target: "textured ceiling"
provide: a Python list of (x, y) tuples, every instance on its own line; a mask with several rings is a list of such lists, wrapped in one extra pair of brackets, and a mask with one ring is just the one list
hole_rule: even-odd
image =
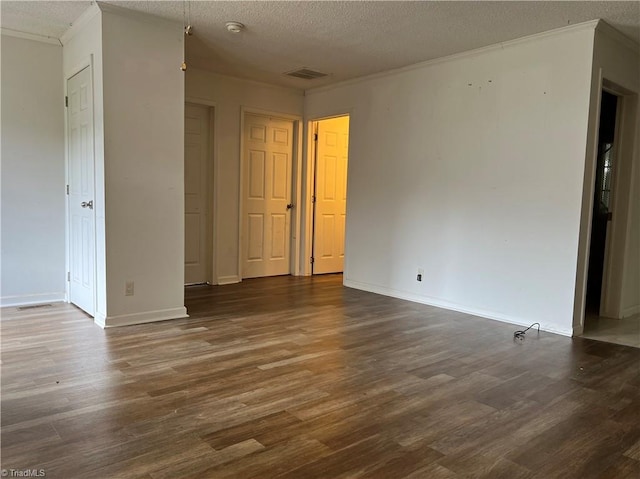
[(0, 0), (0, 16), (2, 28), (7, 28), (17, 31), (55, 38), (60, 38), (65, 31), (69, 28), (70, 24), (84, 12), (92, 2), (88, 1), (8, 1)]
[[(156, 1), (107, 1), (107, 3), (182, 22), (185, 5), (191, 10), (191, 21), (195, 34), (187, 40), (187, 59), (190, 66), (280, 85), (308, 88), (400, 67), (577, 23), (600, 18), (640, 44), (640, 2), (585, 1), (492, 2), (408, 1)], [(1, 1), (2, 27), (38, 34), (59, 37), (90, 3), (86, 1), (13, 2)], [(329, 77), (308, 81), (285, 77), (281, 73), (305, 66), (327, 73)], [(226, 21), (238, 21), (246, 25), (246, 30), (236, 36), (226, 31)]]

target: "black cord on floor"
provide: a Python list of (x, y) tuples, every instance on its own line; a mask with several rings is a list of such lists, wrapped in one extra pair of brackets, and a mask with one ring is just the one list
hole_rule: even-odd
[(539, 334), (540, 328), (540, 324), (536, 322), (536, 323), (531, 324), (529, 327), (524, 330), (519, 330), (514, 332), (514, 339), (518, 339), (523, 340), (525, 339), (525, 335), (528, 330), (537, 325), (537, 331)]

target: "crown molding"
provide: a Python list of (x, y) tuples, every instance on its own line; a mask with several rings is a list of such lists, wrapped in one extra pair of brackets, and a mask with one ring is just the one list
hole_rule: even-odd
[(347, 80), (333, 84), (305, 90), (305, 95), (310, 95), (331, 90), (337, 88), (360, 83), (361, 82), (392, 76), (402, 73), (420, 69), (433, 65), (476, 56), (485, 53), (495, 51), (545, 38), (558, 36), (571, 32), (586, 30), (595, 30), (600, 20), (592, 20), (526, 36), (466, 51), (425, 61), (399, 68), (385, 71)]
[(104, 13), (114, 14), (147, 22), (157, 24), (175, 27), (177, 25), (181, 25), (180, 22), (169, 20), (150, 14), (136, 11), (113, 5), (100, 2), (93, 2), (60, 38), (62, 45), (66, 44), (72, 38), (90, 21), (97, 15)]
[(636, 54), (640, 54), (640, 45), (630, 38), (619, 31), (603, 20), (599, 20), (595, 30), (607, 36), (611, 39), (630, 49)]
[[(298, 96), (304, 96), (304, 90), (299, 88), (284, 86), (246, 78), (220, 73), (197, 66), (189, 66), (186, 73), (187, 79), (192, 72), (198, 75), (204, 75), (212, 77), (217, 80), (222, 81), (227, 81), (244, 84), (248, 86), (252, 86), (280, 91)], [(188, 58), (186, 62), (190, 62)]]
[(96, 4), (97, 3), (92, 3), (72, 24), (68, 30), (60, 37), (60, 41), (63, 46), (69, 42), (85, 25), (97, 15), (100, 14), (100, 10)]
[(55, 37), (48, 36), (19, 31), (3, 27), (0, 27), (0, 33), (3, 35), (18, 38), (40, 42), (57, 46), (62, 46), (62, 45), (59, 39)]
[(183, 25), (181, 21), (172, 20), (157, 16), (151, 13), (147, 13), (129, 9), (114, 5), (101, 2), (96, 2), (99, 9), (105, 13), (109, 13), (150, 23), (174, 27), (178, 24), (182, 29)]

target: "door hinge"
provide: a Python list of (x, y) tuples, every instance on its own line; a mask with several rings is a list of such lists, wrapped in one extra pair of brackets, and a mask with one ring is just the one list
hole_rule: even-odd
[(316, 132), (314, 135), (314, 141), (318, 141), (318, 135)]
[(65, 107), (68, 107), (68, 96), (65, 96)]
[(66, 195), (69, 195), (69, 186), (67, 183), (66, 188)]
[(313, 264), (315, 260), (314, 257), (311, 257), (310, 259), (310, 263)]
[(71, 278), (70, 276), (70, 272), (68, 272), (67, 275), (67, 280), (69, 283)]
[(316, 202), (316, 196), (312, 196), (311, 198), (311, 202), (314, 203)]

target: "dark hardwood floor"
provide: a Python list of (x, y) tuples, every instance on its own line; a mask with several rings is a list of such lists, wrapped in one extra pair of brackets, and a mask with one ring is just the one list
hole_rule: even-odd
[(388, 478), (640, 478), (640, 349), (530, 331), (523, 342), (513, 342), (514, 326), (341, 287), (340, 275), (309, 278), (282, 277), (246, 281), (238, 285), (187, 288), (189, 319), (103, 330), (69, 304), (24, 311), (2, 309), (1, 468), (9, 470), (43, 470), (48, 478), (328, 478), (349, 477)]

